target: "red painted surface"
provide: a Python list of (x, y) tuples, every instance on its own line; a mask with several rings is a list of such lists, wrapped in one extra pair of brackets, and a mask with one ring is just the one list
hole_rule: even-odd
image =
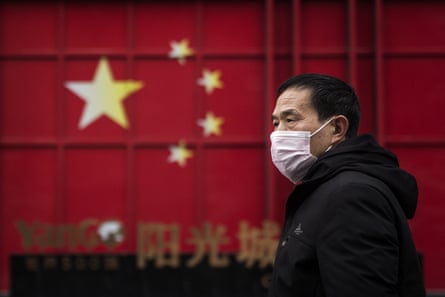
[[(101, 3), (63, 4), (14, 2), (0, 3), (0, 292), (9, 290), (9, 255), (25, 252), (16, 225), (16, 221), (37, 222), (50, 225), (77, 224), (87, 218), (121, 220), (127, 229), (126, 240), (113, 251), (134, 253), (136, 249), (135, 225), (139, 222), (177, 223), (183, 231), (207, 221), (226, 226), (228, 235), (235, 238), (239, 222), (245, 220), (258, 227), (265, 218), (281, 222), (286, 195), (292, 186), (271, 166), (269, 155), (270, 112), (274, 101), (274, 90), (280, 82), (294, 73), (319, 72), (335, 75), (353, 83), (361, 99), (362, 113), (361, 133), (372, 133), (387, 147), (400, 155), (400, 164), (418, 178), (420, 194), (418, 212), (411, 224), (417, 247), (424, 257), (425, 282), (429, 290), (445, 289), (445, 219), (444, 180), (445, 126), (442, 117), (445, 106), (445, 37), (445, 4), (439, 1), (305, 1), (247, 1), (207, 2)], [(63, 86), (66, 81), (92, 81), (99, 59), (107, 56), (115, 80), (142, 80), (144, 87), (127, 98), (123, 104), (131, 125), (126, 130), (104, 116), (82, 130), (77, 127), (85, 102)], [(196, 82), (204, 68), (221, 71), (224, 86), (208, 95)], [(168, 57), (170, 42), (187, 38), (195, 53), (182, 65)], [(194, 154), (184, 168), (168, 162), (169, 148), (183, 139)], [(203, 136), (201, 128), (195, 123), (209, 111), (224, 119), (221, 135)], [(39, 249), (36, 245), (29, 252), (72, 252), (69, 247)], [(233, 241), (221, 249), (234, 252), (238, 247)], [(87, 252), (87, 248), (79, 244), (73, 252)], [(183, 238), (181, 244), (182, 251), (191, 251)], [(92, 252), (107, 252), (102, 246)]]

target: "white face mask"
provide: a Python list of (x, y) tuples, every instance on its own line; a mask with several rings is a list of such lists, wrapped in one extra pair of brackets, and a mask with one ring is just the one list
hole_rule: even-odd
[[(273, 163), (281, 173), (293, 182), (294, 184), (302, 179), (306, 174), (311, 166), (316, 162), (317, 158), (310, 151), (310, 143), (311, 137), (315, 135), (330, 123), (333, 119), (332, 117), (322, 125), (322, 126), (312, 133), (309, 131), (275, 131), (270, 134), (271, 144), (271, 154)], [(330, 146), (326, 151), (330, 149)]]

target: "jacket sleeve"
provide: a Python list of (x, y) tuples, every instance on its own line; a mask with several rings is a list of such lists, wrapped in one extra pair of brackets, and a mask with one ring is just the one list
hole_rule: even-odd
[(394, 213), (383, 195), (377, 189), (365, 184), (348, 184), (347, 186), (339, 187), (335, 193), (331, 193), (329, 199), (332, 203), (330, 204), (317, 239), (317, 254), (321, 278), (326, 296), (335, 297), (377, 296), (381, 297), (390, 296), (398, 296), (398, 263), (399, 255), (397, 229), (394, 223)]

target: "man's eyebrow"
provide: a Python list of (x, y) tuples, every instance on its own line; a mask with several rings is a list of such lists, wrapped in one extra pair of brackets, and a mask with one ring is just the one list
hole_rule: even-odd
[[(281, 117), (285, 117), (291, 115), (295, 115), (299, 116), (300, 114), (299, 112), (294, 109), (288, 109), (283, 111), (278, 115)], [(277, 119), (278, 119), (278, 116), (274, 114), (272, 114), (272, 120)]]
[(283, 116), (292, 115), (300, 115), (300, 114), (297, 110), (293, 109), (288, 109), (281, 112), (282, 117)]

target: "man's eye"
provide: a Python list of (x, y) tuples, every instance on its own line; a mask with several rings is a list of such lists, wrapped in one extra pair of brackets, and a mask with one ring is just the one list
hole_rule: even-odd
[(272, 123), (274, 127), (276, 127), (280, 124), (276, 121), (272, 121), (274, 122)]
[(289, 122), (287, 123), (292, 122), (296, 120), (293, 119), (286, 119), (286, 122)]

